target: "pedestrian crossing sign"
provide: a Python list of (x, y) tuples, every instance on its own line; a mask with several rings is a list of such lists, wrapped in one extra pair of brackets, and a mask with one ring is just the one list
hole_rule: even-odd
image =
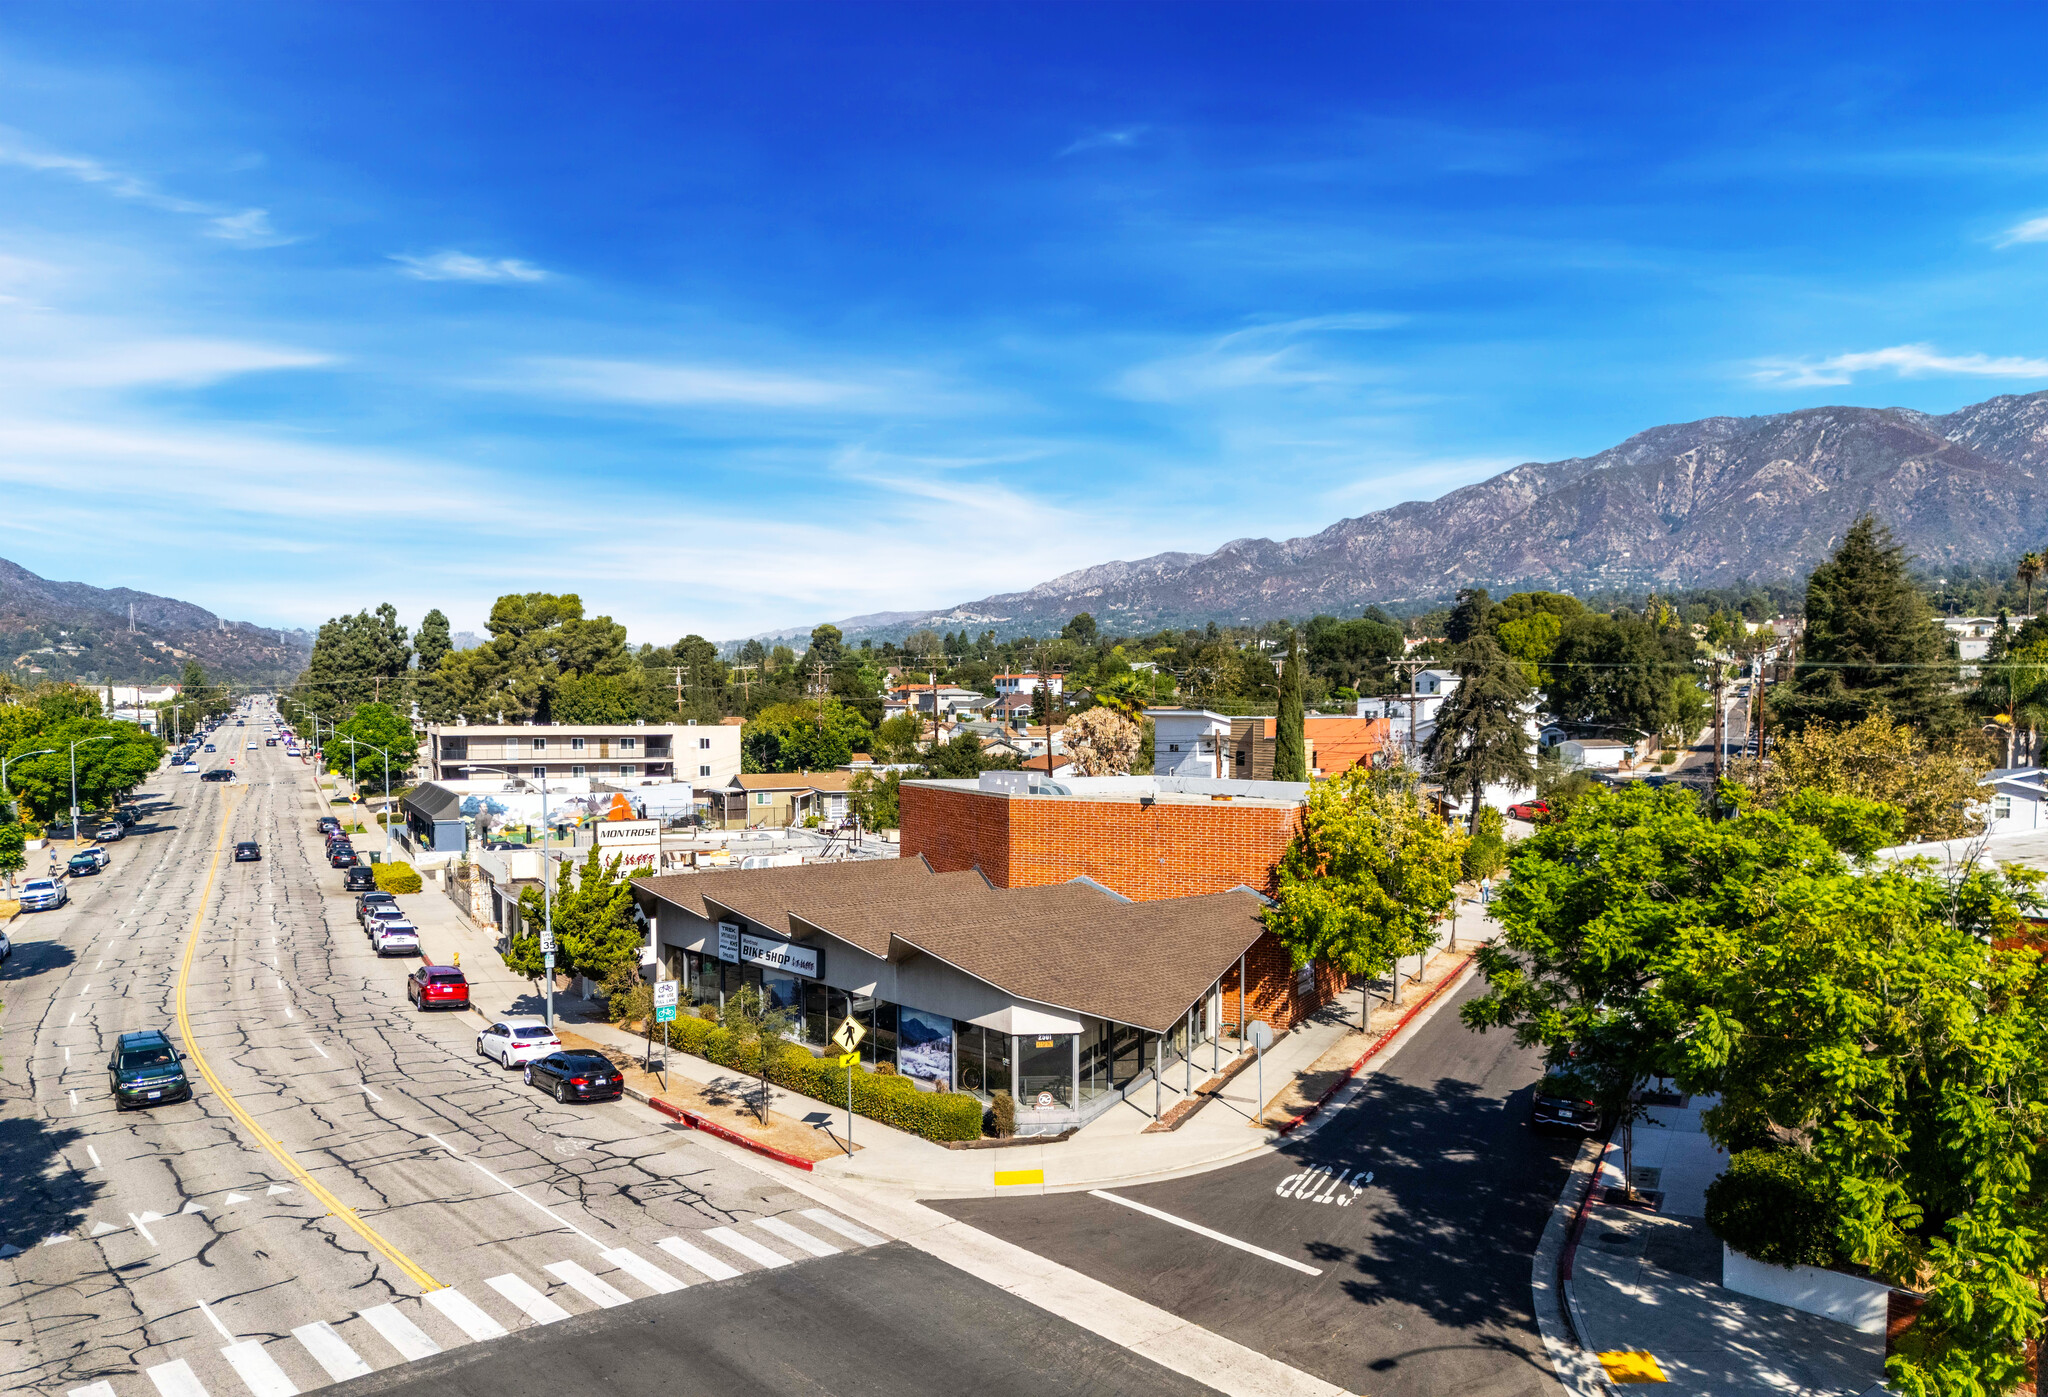
[(866, 1030), (850, 1015), (842, 1023), (833, 1036), (832, 1041), (839, 1046), (844, 1053), (852, 1053), (866, 1034)]
[(848, 1052), (836, 1059), (836, 1064), (843, 1068), (851, 1068), (859, 1063), (859, 1052)]

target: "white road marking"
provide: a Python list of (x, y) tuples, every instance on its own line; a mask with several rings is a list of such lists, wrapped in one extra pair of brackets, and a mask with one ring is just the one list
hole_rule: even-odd
[(755, 1225), (775, 1236), (816, 1256), (837, 1255), (841, 1248), (814, 1237), (780, 1218), (765, 1218), (755, 1220)]
[(728, 1227), (706, 1229), (702, 1235), (715, 1240), (734, 1251), (764, 1266), (772, 1268), (792, 1264), (790, 1259)]
[(77, 1107), (78, 1103), (77, 1093), (76, 1089), (70, 1089), (68, 1093), (71, 1107), (74, 1111)]
[(568, 1312), (533, 1288), (522, 1278), (513, 1273), (488, 1279), (486, 1283), (538, 1323), (546, 1324), (569, 1318)]
[(109, 1382), (102, 1381), (70, 1390), (66, 1397), (115, 1397), (114, 1390)]
[(80, 997), (84, 997), (85, 995), (89, 994), (92, 988), (92, 985), (89, 981), (82, 989), (80, 992)]
[(266, 1190), (266, 1196), (276, 1196), (294, 1191), (290, 1188), (273, 1184)]
[(629, 1297), (574, 1262), (556, 1262), (542, 1267), (545, 1271), (601, 1307), (608, 1308), (629, 1304)]
[(309, 1039), (309, 1043), (318, 1054), (324, 1059), (329, 1057), (318, 1044)]
[(711, 1280), (719, 1280), (731, 1278), (742, 1274), (738, 1269), (691, 1244), (671, 1236), (657, 1242), (657, 1246), (671, 1254)]
[(317, 1322), (292, 1329), (292, 1334), (333, 1380), (338, 1382), (374, 1372), (326, 1322)]
[(868, 1246), (885, 1244), (887, 1239), (857, 1226), (824, 1209), (807, 1209), (802, 1212), (803, 1216), (845, 1237), (859, 1245)]
[(603, 1252), (601, 1257), (610, 1264), (632, 1276), (658, 1294), (671, 1293), (685, 1288), (685, 1283), (626, 1248), (617, 1248)]
[(203, 1300), (199, 1300), (198, 1304), (202, 1311), (213, 1325), (219, 1334), (231, 1344), (236, 1342), (236, 1335), (228, 1330)]
[(96, 963), (95, 969), (97, 970), (103, 967), (105, 963), (104, 959), (102, 959)]
[(358, 1084), (358, 1088), (362, 1091), (371, 1102), (381, 1103), (382, 1098), (375, 1093), (367, 1084)]
[(92, 1229), (88, 1236), (95, 1238), (121, 1230), (116, 1226), (103, 1222), (98, 1222)]
[(477, 1161), (457, 1151), (438, 1136), (426, 1131), (426, 1136), (459, 1159), (469, 1163), (501, 1187), (547, 1216), (559, 1226), (574, 1232), (602, 1252), (605, 1248), (598, 1240), (558, 1215), (546, 1206), (529, 1197)]
[(290, 1005), (291, 1004), (286, 1004), (285, 1009), (288, 1019), (296, 1018)]
[(177, 1360), (145, 1370), (162, 1397), (210, 1397), (185, 1360)]
[(1088, 1190), (1091, 1195), (1120, 1205), (1311, 1276), (1323, 1274), (1320, 1270), (1193, 1222), (1103, 1190)]
[(65, 1057), (65, 1063), (68, 1065), (71, 1059), (71, 1049), (67, 1046), (63, 1049)]
[(400, 1353), (406, 1361), (413, 1361), (439, 1353), (441, 1347), (388, 1302), (358, 1311), (361, 1317)]
[(188, 1202), (180, 1211), (181, 1215), (183, 1214), (200, 1213), (206, 1211), (205, 1207), (195, 1200)]
[(297, 1397), (299, 1389), (264, 1349), (260, 1341), (250, 1340), (223, 1348), (221, 1353), (254, 1397)]
[(237, 1203), (249, 1201), (248, 1197), (237, 1192), (231, 1192), (222, 1200), (224, 1206), (230, 1206)]
[(77, 1017), (77, 1012), (74, 1010), (67, 1021), (67, 1027), (74, 1023)]
[(154, 1237), (143, 1224), (143, 1220), (134, 1214), (129, 1214), (131, 1223), (142, 1236), (154, 1247), (158, 1245)]

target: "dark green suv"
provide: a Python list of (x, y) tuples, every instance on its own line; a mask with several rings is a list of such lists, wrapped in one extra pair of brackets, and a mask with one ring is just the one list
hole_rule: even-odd
[(181, 1055), (162, 1032), (153, 1030), (123, 1034), (119, 1037), (109, 1062), (111, 1086), (117, 1109), (192, 1099), (192, 1088), (183, 1068)]

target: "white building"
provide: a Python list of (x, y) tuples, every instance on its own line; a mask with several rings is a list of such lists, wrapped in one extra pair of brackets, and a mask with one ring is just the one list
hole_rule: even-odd
[(735, 721), (710, 724), (510, 724), (429, 726), (421, 753), (427, 779), (442, 783), (474, 777), (485, 779), (505, 773), (552, 779), (597, 778), (613, 785), (687, 780), (699, 789), (724, 785), (740, 772), (741, 725)]
[(1995, 617), (1955, 617), (1943, 618), (1943, 625), (1956, 644), (1959, 658), (1966, 663), (1982, 661), (1987, 655), (1999, 621)]
[(2048, 812), (2044, 812), (2044, 802), (2048, 802), (2048, 770), (2037, 768), (2010, 768), (1991, 771), (1978, 785), (1985, 790), (1985, 834), (1995, 836), (2028, 833), (2048, 827)]
[(1063, 679), (1059, 674), (1045, 675), (1034, 673), (1007, 673), (995, 675), (993, 681), (999, 696), (1030, 695), (1043, 684), (1054, 696), (1062, 693)]
[(1221, 779), (1226, 775), (1224, 764), (1230, 743), (1230, 718), (1207, 710), (1158, 708), (1144, 710), (1154, 729), (1153, 774), (1157, 776), (1194, 777)]
[(1565, 767), (1601, 770), (1617, 770), (1634, 749), (1630, 744), (1615, 739), (1595, 738), (1567, 738), (1554, 744), (1553, 750), (1557, 751)]

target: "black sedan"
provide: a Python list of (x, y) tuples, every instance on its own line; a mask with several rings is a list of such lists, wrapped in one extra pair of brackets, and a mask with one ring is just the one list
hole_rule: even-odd
[(234, 861), (260, 861), (262, 856), (259, 843), (254, 841), (245, 841), (236, 843), (234, 851)]
[(549, 1090), (558, 1102), (613, 1100), (623, 1097), (623, 1076), (606, 1057), (594, 1052), (563, 1050), (530, 1062), (525, 1069), (525, 1082)]
[(344, 843), (332, 846), (329, 851), (330, 866), (336, 869), (346, 869), (356, 865), (356, 853), (350, 845)]

